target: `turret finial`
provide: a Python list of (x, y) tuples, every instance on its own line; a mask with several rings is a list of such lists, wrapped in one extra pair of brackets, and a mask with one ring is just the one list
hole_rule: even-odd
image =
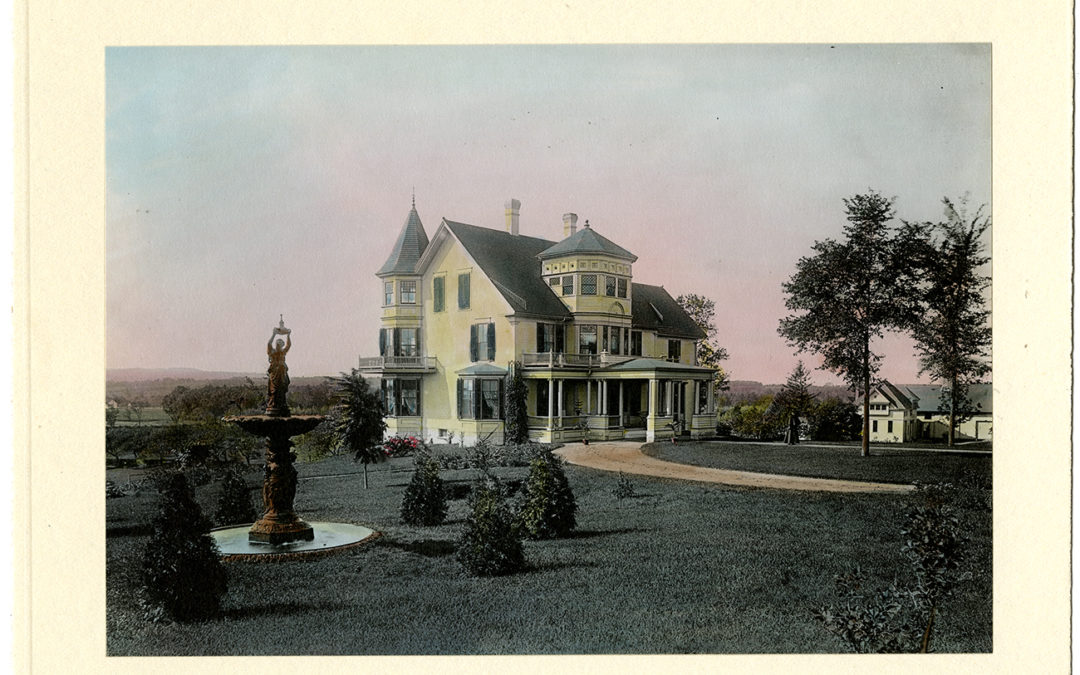
[(415, 187), (413, 187), (412, 192), (412, 208), (415, 209)]

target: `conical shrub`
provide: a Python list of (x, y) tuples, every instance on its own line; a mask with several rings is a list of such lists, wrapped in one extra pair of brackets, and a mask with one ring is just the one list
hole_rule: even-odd
[(239, 469), (234, 466), (225, 470), (221, 483), (214, 521), (220, 526), (251, 523), (257, 520), (259, 515), (253, 503), (250, 490)]
[(413, 476), (405, 491), (401, 507), (401, 517), (404, 522), (411, 525), (432, 526), (441, 524), (445, 519), (447, 508), (447, 491), (444, 483), (439, 474), (439, 464), (432, 458), (426, 454), (417, 456)]
[(143, 557), (142, 570), (143, 589), (148, 602), (176, 621), (191, 621), (208, 619), (219, 614), (221, 600), (227, 589), (226, 572), (220, 560), (217, 545), (209, 534), (210, 524), (201, 512), (183, 475), (175, 474), (162, 482), (160, 509), (153, 522), (153, 531)]
[(524, 536), (533, 539), (549, 539), (568, 535), (576, 524), (576, 501), (563, 470), (562, 461), (549, 450), (545, 450), (531, 461), (528, 475), (522, 488), (516, 520)]
[(525, 563), (520, 535), (513, 521), (513, 517), (498, 485), (492, 481), (481, 481), (473, 490), (470, 496), (470, 510), (462, 536), (457, 545), (457, 558), (469, 574), (477, 576), (491, 576), (508, 574), (524, 569)]

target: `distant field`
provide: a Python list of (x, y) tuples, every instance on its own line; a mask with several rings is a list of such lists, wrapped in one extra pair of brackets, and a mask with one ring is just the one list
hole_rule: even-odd
[(124, 409), (121, 410), (117, 422), (117, 426), (157, 426), (168, 424), (171, 420), (161, 407), (146, 407), (141, 410), (141, 415), (136, 415), (131, 411)]

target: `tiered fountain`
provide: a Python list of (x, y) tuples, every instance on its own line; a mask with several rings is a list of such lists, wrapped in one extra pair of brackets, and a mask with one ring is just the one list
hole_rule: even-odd
[(296, 456), (292, 451), (292, 437), (311, 431), (326, 418), (320, 415), (292, 415), (287, 404), (289, 377), (285, 357), (291, 346), (291, 329), (286, 328), (282, 316), (266, 346), (269, 361), (267, 406), (263, 414), (224, 417), (224, 421), (235, 424), (247, 432), (266, 439), (266, 463), (262, 493), (264, 512), (260, 519), (251, 526), (221, 528), (212, 532), (225, 559), (279, 557), (341, 549), (362, 543), (378, 536), (372, 529), (341, 523), (307, 523), (296, 514), (293, 507), (297, 486), (297, 472), (293, 466)]

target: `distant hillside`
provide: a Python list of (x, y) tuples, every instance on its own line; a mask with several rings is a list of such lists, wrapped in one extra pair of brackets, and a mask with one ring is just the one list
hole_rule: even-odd
[(206, 381), (225, 379), (250, 377), (255, 378), (261, 376), (256, 374), (249, 374), (237, 372), (207, 371), (191, 368), (119, 368), (106, 370), (106, 382), (137, 382), (168, 379), (175, 380), (195, 379)]
[[(732, 380), (728, 390), (724, 393), (729, 403), (734, 403), (752, 400), (767, 394), (774, 394), (782, 388), (783, 384), (764, 384), (758, 381), (740, 380)], [(833, 397), (845, 399), (851, 399), (851, 391), (845, 385), (811, 385), (809, 390), (819, 398), (828, 398)]]

